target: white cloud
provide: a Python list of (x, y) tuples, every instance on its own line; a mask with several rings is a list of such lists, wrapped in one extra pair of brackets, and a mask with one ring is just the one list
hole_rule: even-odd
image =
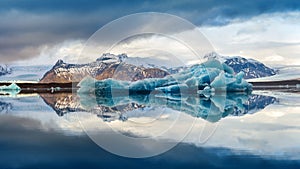
[(41, 65), (46, 64), (50, 65), (54, 64), (57, 60), (61, 59), (69, 63), (76, 63), (77, 60), (80, 56), (82, 50), (84, 46), (84, 40), (69, 40), (53, 45), (44, 45), (39, 47), (40, 53), (39, 55), (35, 57), (28, 60), (19, 61), (16, 63), (23, 65), (23, 64), (30, 65)]
[[(270, 65), (280, 65), (289, 64), (300, 65), (300, 53), (299, 49), (300, 45), (300, 12), (285, 13), (265, 14), (258, 16), (246, 21), (237, 21), (225, 26), (202, 27), (197, 30), (191, 30), (173, 34), (170, 36), (161, 35), (147, 36), (138, 36), (123, 40), (106, 52), (111, 52), (115, 54), (126, 53), (130, 56), (147, 57), (166, 59), (174, 64), (191, 64), (201, 60), (201, 56), (195, 56), (195, 50), (199, 55), (203, 55), (209, 50), (213, 50), (224, 55), (241, 55), (245, 57), (256, 59)], [(34, 59), (25, 62), (29, 64), (41, 64), (45, 63), (52, 64), (56, 62), (56, 60), (61, 59), (71, 63), (81, 63), (93, 61), (103, 53), (102, 49), (107, 47), (108, 42), (104, 41), (98, 40), (101, 44), (85, 46), (86, 40), (68, 40), (58, 44), (40, 46), (40, 54)], [(204, 38), (201, 34), (201, 31), (205, 36)], [(81, 54), (82, 48), (84, 50)], [(215, 48), (213, 49), (210, 44)], [(203, 48), (203, 51), (199, 51)]]
[[(111, 53), (126, 53), (130, 56), (139, 57), (147, 57), (159, 59), (167, 65), (170, 65), (171, 61), (173, 63), (171, 65), (176, 66), (189, 64), (192, 61), (201, 62), (201, 58), (194, 53), (195, 52), (193, 48), (184, 42), (180, 39), (175, 38), (162, 35), (156, 35), (149, 37), (137, 37), (129, 42), (120, 43), (112, 48)], [(174, 36), (184, 36), (190, 36), (187, 34), (193, 34), (193, 31), (189, 31), (187, 32), (183, 32)], [(199, 41), (208, 46), (210, 45), (204, 43), (209, 43), (208, 41), (204, 42), (204, 39), (200, 39)], [(188, 38), (190, 42), (194, 40), (192, 36)]]
[[(35, 64), (54, 64), (59, 58), (69, 63), (86, 63), (94, 61), (103, 53), (109, 52), (115, 54), (125, 53), (132, 57), (149, 57), (154, 59), (158, 59), (167, 64), (175, 66), (201, 62), (201, 56), (213, 50), (213, 49), (208, 40), (197, 30), (193, 30), (191, 31), (184, 31), (179, 33), (168, 35), (164, 35), (154, 34), (150, 36), (141, 35), (122, 40), (118, 43), (110, 47), (109, 48), (105, 42), (101, 42), (96, 44), (92, 43), (87, 43), (83, 40), (70, 40), (54, 45), (46, 45), (40, 47), (40, 54), (36, 57), (30, 60), (28, 60), (18, 63)], [(107, 49), (109, 50), (102, 50)]]
[(241, 55), (240, 51), (242, 51), (243, 56), (256, 59), (268, 64), (300, 64), (300, 54), (299, 50), (300, 44), (300, 12), (292, 12), (288, 13), (284, 13), (266, 14), (258, 16), (246, 21), (240, 22), (234, 22), (228, 25), (220, 27), (204, 27), (200, 29), (212, 43), (216, 50), (218, 52), (224, 55)]

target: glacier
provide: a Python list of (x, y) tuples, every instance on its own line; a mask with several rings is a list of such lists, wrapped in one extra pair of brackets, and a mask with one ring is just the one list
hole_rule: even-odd
[(232, 68), (221, 62), (215, 59), (211, 59), (201, 64), (197, 64), (192, 66), (187, 69), (180, 72), (176, 74), (169, 75), (163, 78), (150, 78), (131, 82), (127, 81), (116, 80), (111, 78), (103, 80), (96, 80), (90, 77), (85, 78), (77, 85), (80, 87), (78, 91), (80, 93), (84, 93), (95, 92), (96, 95), (100, 95), (109, 96), (118, 94), (122, 93), (131, 94), (148, 94), (154, 92), (158, 93), (160, 92), (171, 95), (176, 95), (193, 94), (197, 93), (201, 95), (208, 94), (212, 94), (216, 92), (247, 92), (252, 91), (252, 85), (243, 79), (244, 74), (242, 72), (235, 74)]
[[(38, 65), (32, 66), (24, 65), (15, 65), (10, 67), (10, 73), (7, 73), (2, 76), (0, 78), (2, 82), (34, 82), (39, 81), (42, 76), (50, 69), (51, 69), (52, 65)], [(1, 67), (0, 69), (0, 76), (1, 74)]]

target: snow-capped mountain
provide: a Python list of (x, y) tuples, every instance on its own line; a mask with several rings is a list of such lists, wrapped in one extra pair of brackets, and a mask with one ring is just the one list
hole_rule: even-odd
[(11, 73), (11, 69), (6, 65), (0, 65), (0, 76), (4, 75), (9, 74)]
[[(276, 71), (273, 69), (268, 67), (262, 63), (253, 59), (248, 59), (238, 56), (222, 56), (216, 53), (216, 52), (212, 52), (204, 56), (204, 60), (212, 59), (216, 59), (224, 63), (229, 66), (233, 69), (235, 73), (244, 72), (244, 78), (246, 79), (250, 79), (264, 77), (272, 76), (276, 74)], [(171, 74), (174, 74), (179, 72), (188, 68), (188, 66), (177, 66), (173, 67), (169, 65), (163, 65), (165, 64), (169, 64), (164, 61), (158, 60), (160, 59), (151, 58), (131, 57), (127, 57), (125, 60), (126, 63), (134, 64), (135, 65), (150, 68), (158, 68), (168, 72)]]
[[(144, 78), (163, 77), (169, 74), (174, 74), (182, 71), (188, 68), (184, 66), (178, 67), (169, 67), (163, 66), (159, 64), (157, 65), (155, 64), (157, 61), (149, 63), (143, 61), (142, 59), (154, 61), (150, 58), (138, 58), (139, 63), (143, 62), (144, 64), (139, 65), (134, 63), (134, 59), (136, 62), (136, 57), (131, 58), (124, 54), (116, 55), (108, 53), (105, 53), (94, 62), (86, 64), (70, 64), (66, 63), (61, 60), (58, 60), (51, 70), (46, 73), (43, 77), (40, 82), (45, 83), (57, 82), (58, 83), (68, 83), (76, 81), (77, 82), (81, 81), (85, 76), (90, 76), (98, 80), (113, 78), (119, 80), (134, 81), (144, 79)], [(252, 59), (247, 59), (239, 56), (231, 57), (226, 56), (222, 56), (214, 52), (204, 56), (204, 59), (216, 59), (224, 63), (233, 69), (235, 73), (244, 72), (244, 79), (250, 79), (271, 76), (276, 74), (276, 71), (273, 69), (268, 67), (262, 63)]]
[(119, 80), (134, 81), (143, 79), (156, 77), (157, 78), (164, 77), (170, 73), (157, 68), (147, 68), (134, 65), (124, 62), (124, 60), (128, 56), (124, 54), (118, 55), (108, 54), (104, 54), (94, 62), (86, 64), (69, 64), (59, 59), (55, 65), (54, 65), (52, 69), (47, 72), (40, 81), (42, 83), (63, 83), (80, 82), (84, 77), (89, 76), (99, 80), (110, 78), (118, 79)]
[(204, 58), (209, 59), (216, 59), (224, 63), (229, 66), (237, 73), (242, 71), (243, 73), (244, 71), (244, 78), (246, 79), (250, 79), (263, 77), (272, 76), (276, 74), (276, 71), (273, 69), (268, 67), (262, 63), (253, 59), (248, 59), (238, 56), (228, 57), (230, 56), (222, 56), (214, 52), (213, 52), (204, 56)]

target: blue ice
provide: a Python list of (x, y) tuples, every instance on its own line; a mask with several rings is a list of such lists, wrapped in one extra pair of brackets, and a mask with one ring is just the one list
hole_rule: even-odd
[(169, 75), (163, 78), (150, 78), (137, 81), (133, 82), (116, 80), (111, 78), (97, 81), (97, 80), (90, 78), (86, 78), (82, 80), (79, 84), (80, 88), (79, 92), (83, 93), (91, 91), (95, 91), (97, 95), (98, 94), (105, 95), (110, 94), (113, 92), (126, 91), (130, 94), (139, 93), (137, 94), (144, 93), (146, 94), (154, 91), (159, 92), (175, 94), (189, 93), (208, 94), (212, 92), (225, 91), (229, 92), (252, 91), (252, 85), (243, 79), (243, 73), (234, 74), (234, 70), (225, 64), (220, 63), (218, 60), (211, 59), (201, 64), (196, 64), (185, 70), (176, 74)]

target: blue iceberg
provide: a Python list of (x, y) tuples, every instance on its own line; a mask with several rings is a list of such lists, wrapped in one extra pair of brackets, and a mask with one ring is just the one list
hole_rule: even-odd
[(97, 95), (111, 96), (113, 94), (123, 93), (130, 94), (148, 94), (154, 92), (162, 92), (166, 94), (176, 95), (193, 94), (197, 93), (201, 95), (202, 94), (210, 94), (216, 92), (243, 92), (252, 90), (252, 85), (243, 79), (244, 74), (241, 72), (235, 75), (234, 72), (230, 67), (223, 63), (220, 63), (218, 60), (212, 59), (201, 64), (197, 64), (192, 66), (187, 69), (176, 74), (169, 75), (163, 78), (150, 78), (137, 81), (133, 82), (117, 80), (109, 78), (110, 79), (100, 80), (98, 81), (89, 77), (82, 80), (79, 85), (80, 86), (79, 93), (86, 93), (93, 92)]
[(195, 95), (186, 95), (186, 97), (178, 96), (172, 96), (161, 93), (155, 94), (141, 94), (117, 96), (107, 97), (107, 96), (83, 93), (79, 93), (79, 100), (82, 108), (80, 111), (84, 110), (96, 114), (105, 121), (111, 121), (119, 119), (123, 121), (133, 117), (130, 115), (132, 111), (138, 109), (143, 111), (148, 109), (157, 108), (167, 108), (185, 113), (197, 118), (201, 118), (211, 122), (216, 122), (229, 115), (234, 116), (241, 116), (249, 113), (251, 114), (256, 112), (277, 101), (276, 98), (268, 96), (263, 96), (237, 92), (232, 92), (222, 95), (218, 94), (208, 97), (203, 97)]

